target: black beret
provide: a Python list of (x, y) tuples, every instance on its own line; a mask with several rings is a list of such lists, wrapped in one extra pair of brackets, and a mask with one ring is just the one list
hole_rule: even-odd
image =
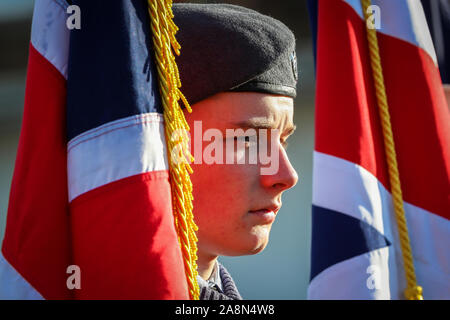
[(295, 37), (288, 27), (276, 19), (261, 14), (253, 10), (231, 4), (208, 4), (178, 3), (173, 5), (174, 21), (179, 28), (176, 37), (181, 46), (181, 53), (176, 59), (180, 74), (182, 86), (181, 90), (191, 105), (217, 93), (227, 91), (250, 91), (277, 94), (295, 97), (297, 80), (297, 64), (295, 52)]

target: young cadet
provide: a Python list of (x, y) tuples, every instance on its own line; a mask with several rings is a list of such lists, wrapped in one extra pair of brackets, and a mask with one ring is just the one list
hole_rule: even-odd
[[(181, 55), (177, 57), (183, 92), (192, 107), (192, 113), (185, 112), (186, 119), (191, 129), (192, 152), (197, 159), (191, 165), (194, 171), (192, 176), (194, 203), (194, 218), (198, 228), (198, 280), (200, 288), (200, 299), (243, 299), (229, 273), (217, 260), (218, 255), (235, 256), (256, 254), (262, 251), (267, 245), (272, 224), (281, 206), (281, 193), (297, 184), (297, 174), (289, 161), (285, 148), (287, 138), (295, 129), (293, 122), (293, 99), (296, 95), (297, 69), (295, 50), (295, 39), (293, 33), (281, 22), (252, 10), (237, 6), (224, 4), (173, 4), (174, 20), (179, 29), (177, 39), (181, 46)], [(256, 142), (260, 149), (261, 139), (261, 130), (265, 130), (271, 156), (275, 163), (273, 172), (262, 174), (263, 164), (259, 159), (256, 163), (218, 163), (204, 160), (199, 164), (196, 154), (204, 155), (208, 144), (199, 145), (192, 136), (201, 135), (211, 129), (223, 134), (223, 154), (227, 153), (225, 141), (236, 139), (226, 135), (227, 129), (244, 129), (244, 147), (248, 148), (250, 142)], [(233, 158), (238, 157), (239, 149), (231, 151)], [(194, 132), (200, 128), (201, 132)]]

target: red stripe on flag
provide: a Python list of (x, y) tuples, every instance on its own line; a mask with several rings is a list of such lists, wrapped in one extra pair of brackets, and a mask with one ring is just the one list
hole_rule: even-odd
[(81, 268), (81, 289), (76, 291), (77, 298), (84, 299), (189, 299), (182, 257), (174, 227), (174, 221), (172, 213), (170, 185), (167, 171), (156, 171), (126, 178), (106, 185), (84, 194), (74, 200), (71, 204), (71, 210), (74, 256), (75, 263)]
[(344, 1), (320, 1), (319, 5), (317, 57), (316, 125), (315, 130), (316, 139), (315, 150), (347, 160), (360, 165), (376, 176), (385, 187), (389, 184), (386, 172), (385, 158), (375, 99), (368, 51), (365, 39), (364, 25), (358, 15)]
[(68, 199), (67, 190), (65, 124), (66, 81), (57, 69), (49, 62), (30, 44), (23, 120), (10, 195), (6, 229), (2, 249), (4, 256), (15, 269), (46, 299), (57, 299), (70, 298), (71, 293), (66, 286), (66, 270), (70, 263), (70, 240), (68, 220)]
[(379, 39), (386, 90), (389, 103), (392, 127), (397, 151), (397, 157), (404, 200), (450, 220), (450, 117), (438, 69), (429, 55), (422, 49), (405, 42), (386, 35), (380, 34)]
[[(353, 9), (342, 1), (320, 1), (319, 6), (319, 19), (317, 57), (316, 135), (315, 150), (359, 164), (375, 176), (390, 191), (380, 122), (376, 105), (365, 30), (365, 24)], [(381, 55), (395, 141), (404, 200), (448, 219), (450, 214), (449, 183), (450, 168), (449, 145), (449, 125), (450, 121), (443, 94), (438, 71), (431, 59), (423, 50), (410, 44), (379, 33)]]

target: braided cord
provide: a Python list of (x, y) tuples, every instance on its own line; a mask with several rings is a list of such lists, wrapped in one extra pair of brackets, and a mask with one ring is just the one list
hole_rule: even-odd
[[(371, 65), (379, 113), (381, 121), (387, 163), (393, 201), (400, 241), (405, 272), (407, 283), (407, 287), (404, 292), (405, 297), (409, 300), (423, 300), (422, 291), (422, 287), (417, 285), (410, 242), (403, 204), (402, 194), (394, 142), (386, 93), (377, 37), (377, 31), (373, 28), (366, 27), (367, 38), (370, 54)], [(370, 17), (368, 9), (371, 4), (371, 0), (361, 0), (366, 22)]]
[(178, 27), (173, 23), (172, 0), (148, 0), (148, 8), (151, 19), (151, 26), (157, 69), (159, 86), (164, 113), (166, 143), (168, 148), (168, 156), (174, 220), (175, 227), (181, 249), (187, 281), (190, 299), (199, 300), (199, 287), (197, 281), (197, 238), (195, 233), (198, 229), (194, 221), (193, 212), (193, 205), (192, 184), (189, 176), (193, 171), (186, 159), (187, 157), (192, 163), (193, 159), (189, 149), (188, 125), (178, 101), (182, 100), (188, 112), (192, 112), (190, 105), (180, 90), (181, 84), (178, 70), (173, 52), (178, 55), (180, 54), (180, 46), (175, 37)]

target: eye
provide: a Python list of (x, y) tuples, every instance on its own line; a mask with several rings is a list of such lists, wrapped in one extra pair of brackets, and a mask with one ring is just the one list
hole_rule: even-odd
[(245, 142), (249, 142), (251, 137), (249, 136), (235, 136), (234, 139), (236, 141), (240, 140)]
[(246, 135), (248, 136), (236, 136), (234, 137), (234, 141), (239, 141), (244, 142), (245, 147), (249, 147), (252, 143), (257, 143), (257, 141), (258, 141), (256, 136), (252, 136)]

